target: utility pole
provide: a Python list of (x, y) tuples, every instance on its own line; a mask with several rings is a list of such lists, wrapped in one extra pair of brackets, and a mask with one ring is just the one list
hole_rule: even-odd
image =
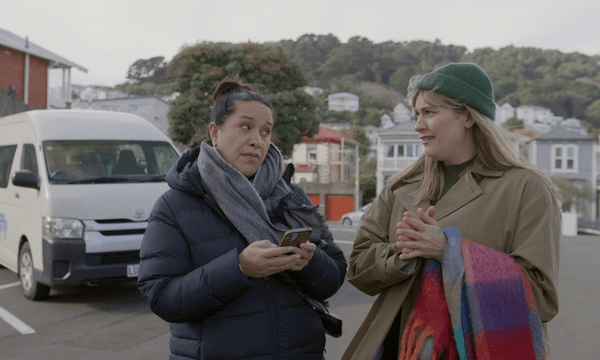
[(359, 167), (360, 159), (359, 146), (357, 143), (355, 146), (355, 187), (354, 191), (355, 205), (355, 211), (358, 211), (360, 205), (359, 196), (359, 184), (360, 186), (359, 178), (360, 172)]

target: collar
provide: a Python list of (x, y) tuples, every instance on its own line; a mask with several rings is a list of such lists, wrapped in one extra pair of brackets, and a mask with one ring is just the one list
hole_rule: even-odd
[[(493, 170), (488, 168), (477, 158), (476, 158), (465, 176), (461, 177), (436, 204), (436, 214), (433, 218), (437, 221), (447, 216), (480, 196), (483, 192), (475, 178), (492, 177), (499, 177), (503, 175), (506, 170)], [(419, 174), (403, 181), (406, 184), (393, 191), (397, 199), (408, 211), (416, 212), (420, 208), (425, 210), (431, 205), (429, 200), (422, 201), (418, 204), (414, 205), (412, 203), (414, 199), (412, 195), (419, 187), (423, 179), (423, 174)]]

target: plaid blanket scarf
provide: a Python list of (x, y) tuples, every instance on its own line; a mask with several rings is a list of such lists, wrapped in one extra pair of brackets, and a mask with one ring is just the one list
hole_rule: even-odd
[(444, 229), (448, 242), (444, 255), (443, 266), (437, 260), (427, 259), (425, 267), (420, 294), (406, 327), (402, 338), (400, 360), (442, 359), (481, 360), (504, 359), (528, 359), (543, 360), (547, 359), (543, 328), (533, 293), (524, 272), (511, 257), (501, 252), (462, 238), (457, 228)]

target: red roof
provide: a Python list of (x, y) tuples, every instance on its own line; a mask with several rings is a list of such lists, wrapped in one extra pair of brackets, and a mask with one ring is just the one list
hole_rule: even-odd
[(295, 172), (311, 172), (314, 170), (314, 166), (308, 165), (298, 165), (296, 166), (295, 167)]
[(341, 143), (341, 140), (344, 139), (344, 142), (348, 142), (357, 145), (362, 145), (361, 143), (345, 134), (342, 133), (320, 123), (319, 128), (319, 132), (311, 138), (304, 137), (303, 140), (305, 142), (332, 142)]

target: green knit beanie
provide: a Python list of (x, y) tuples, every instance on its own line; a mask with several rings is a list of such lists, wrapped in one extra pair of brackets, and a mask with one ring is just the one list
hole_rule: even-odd
[(433, 90), (455, 99), (462, 101), (494, 121), (496, 109), (494, 101), (493, 85), (486, 72), (477, 65), (473, 63), (450, 63), (424, 75), (417, 84), (416, 88), (423, 90)]

